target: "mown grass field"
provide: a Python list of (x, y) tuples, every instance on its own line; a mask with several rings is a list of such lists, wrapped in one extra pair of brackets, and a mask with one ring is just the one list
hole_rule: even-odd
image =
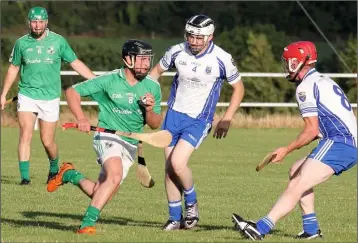
[[(95, 236), (84, 236), (74, 234), (89, 203), (89, 199), (84, 196), (79, 189), (71, 185), (65, 185), (52, 194), (47, 192), (45, 183), (48, 165), (39, 137), (39, 132), (34, 133), (30, 172), (32, 181), (31, 186), (18, 186), (19, 176), (16, 150), (18, 135), (18, 128), (3, 128), (1, 132), (1, 242), (238, 242), (245, 241), (238, 232), (234, 232), (230, 214), (236, 212), (245, 217), (256, 220), (267, 213), (286, 185), (289, 166), (297, 159), (303, 156), (313, 148), (313, 144), (291, 154), (282, 165), (270, 165), (258, 174), (255, 170), (255, 166), (267, 152), (288, 142), (295, 137), (299, 130), (295, 129), (232, 129), (226, 139), (218, 140), (209, 137), (191, 159), (190, 165), (193, 171), (198, 195), (200, 210), (199, 228), (189, 231), (163, 232), (160, 227), (167, 221), (167, 204), (163, 181), (164, 162), (162, 150), (144, 146), (147, 163), (156, 184), (152, 189), (143, 188), (135, 178), (135, 164), (118, 193), (102, 212)], [(357, 199), (356, 166), (349, 171), (316, 188), (316, 211), (325, 238), (319, 242), (357, 242)], [(99, 170), (92, 147), (92, 136), (74, 131), (63, 132), (59, 130), (57, 136), (62, 160), (73, 162), (77, 168), (91, 178), (95, 179)], [(301, 231), (301, 216), (297, 207), (293, 213), (278, 223), (273, 235), (266, 237), (265, 242), (294, 242), (292, 237)]]

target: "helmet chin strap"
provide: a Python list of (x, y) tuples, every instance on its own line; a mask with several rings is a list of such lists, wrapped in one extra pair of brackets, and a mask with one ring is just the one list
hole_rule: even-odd
[(124, 58), (122, 59), (126, 66), (130, 69), (134, 68), (134, 56), (131, 56), (131, 65), (128, 64), (128, 63)]
[(128, 62), (124, 59), (122, 59), (125, 64), (130, 71), (137, 80), (140, 81), (146, 77), (148, 75), (146, 74), (140, 74), (136, 73), (134, 69), (135, 63), (135, 56), (131, 56), (131, 63), (133, 64), (129, 65)]
[(296, 72), (294, 77), (291, 79), (289, 74), (288, 76), (287, 74), (286, 79), (290, 82), (295, 82), (295, 80), (300, 72), (301, 72), (307, 61), (309, 60), (310, 56), (311, 55), (307, 55), (304, 62), (302, 64), (298, 71)]

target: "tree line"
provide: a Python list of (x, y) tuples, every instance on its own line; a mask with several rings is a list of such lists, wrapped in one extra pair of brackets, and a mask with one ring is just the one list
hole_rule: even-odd
[[(28, 9), (32, 6), (39, 5), (48, 9), (50, 29), (65, 36), (77, 55), (93, 70), (109, 71), (118, 68), (121, 63), (121, 58), (115, 53), (121, 51), (121, 45), (128, 38), (141, 38), (151, 43), (156, 53), (156, 63), (170, 45), (183, 41), (183, 32), (185, 20), (192, 15), (199, 13), (206, 13), (216, 21), (215, 43), (231, 53), (240, 72), (282, 72), (281, 54), (284, 46), (293, 41), (303, 39), (314, 41), (317, 46), (319, 60), (316, 67), (323, 72), (357, 72), (357, 60), (356, 56), (357, 44), (357, 25), (356, 2), (318, 2), (302, 3), (316, 20), (318, 25), (325, 31), (327, 38), (332, 40), (345, 64), (338, 57), (322, 39), (312, 24), (295, 2), (71, 2), (71, 8), (67, 8), (68, 2), (12, 2), (2, 3), (2, 13), (6, 13), (2, 19), (1, 54), (1, 62), (3, 70), (7, 68), (7, 61), (16, 39), (28, 31), (26, 22)], [(244, 101), (287, 102), (294, 101), (293, 91), (295, 87), (288, 82), (281, 78), (248, 78), (244, 77), (246, 92)], [(357, 79), (337, 79), (337, 81), (347, 93), (350, 101), (357, 101)], [(220, 101), (226, 102), (230, 100), (231, 90), (227, 83), (223, 88)], [(63, 87), (81, 81), (77, 76), (64, 76), (63, 81)], [(166, 100), (171, 82), (169, 78), (163, 78), (163, 100)], [(64, 64), (63, 70), (69, 70), (69, 66)]]

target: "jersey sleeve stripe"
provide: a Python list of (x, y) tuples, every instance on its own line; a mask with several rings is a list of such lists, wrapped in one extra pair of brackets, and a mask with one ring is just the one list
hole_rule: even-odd
[(318, 102), (319, 98), (319, 91), (318, 87), (316, 83), (314, 83), (313, 90), (314, 97)]
[(316, 107), (304, 107), (306, 108), (302, 108), (301, 111), (301, 112), (307, 110), (313, 110), (317, 111), (319, 109)]
[(311, 113), (317, 114), (315, 115), (318, 116), (318, 111), (307, 111), (305, 112), (301, 112), (301, 115)]
[(216, 56), (219, 65), (220, 77), (222, 79), (224, 79), (226, 75), (225, 76), (226, 71), (224, 63), (217, 57)]
[(239, 74), (241, 73), (237, 72), (235, 74), (227, 78), (228, 82), (234, 81), (234, 80), (241, 75)]
[(314, 108), (310, 109), (304, 109), (300, 111), (301, 113), (301, 114), (313, 112), (318, 113), (318, 109), (317, 108), (313, 109)]
[(174, 66), (174, 63), (176, 58), (179, 54), (181, 51), (178, 51), (176, 52), (172, 55), (171, 62), (169, 66), (172, 67)]
[(164, 58), (161, 59), (161, 63), (165, 68), (169, 68), (169, 66), (167, 62), (166, 62)]

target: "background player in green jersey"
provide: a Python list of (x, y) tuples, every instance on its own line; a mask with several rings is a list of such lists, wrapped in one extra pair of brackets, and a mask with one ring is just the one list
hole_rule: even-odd
[(47, 29), (48, 19), (48, 15), (46, 9), (39, 7), (32, 7), (28, 14), (28, 21), (30, 32), (17, 40), (13, 49), (9, 60), (10, 64), (8, 69), (0, 99), (1, 109), (5, 107), (6, 96), (20, 71), (20, 76), (17, 111), (20, 129), (20, 134), (18, 148), (19, 167), (21, 176), (21, 185), (26, 185), (30, 183), (29, 166), (31, 142), (36, 116), (39, 118), (40, 132), (41, 140), (49, 159), (50, 165), (48, 180), (57, 174), (58, 170), (58, 150), (54, 139), (57, 120), (59, 119), (59, 106), (61, 91), (61, 83), (60, 72), (62, 60), (70, 64), (72, 68), (82, 76), (87, 79), (91, 78), (95, 76), (87, 66), (77, 58), (75, 54), (65, 39), (61, 36)]
[[(123, 44), (122, 55), (125, 67), (75, 85), (66, 91), (66, 98), (69, 106), (77, 121), (79, 131), (90, 132), (90, 125), (81, 108), (81, 96), (91, 97), (98, 102), (99, 108), (98, 126), (102, 128), (132, 132), (142, 132), (145, 123), (152, 129), (158, 128), (162, 119), (160, 112), (161, 91), (159, 83), (153, 80), (147, 75), (152, 65), (153, 51), (151, 45), (139, 40), (129, 40)], [(78, 186), (92, 199), (83, 219), (80, 227), (76, 232), (82, 234), (95, 234), (95, 224), (102, 209), (115, 193), (126, 176), (135, 159), (138, 141), (113, 134), (100, 132), (95, 132), (93, 140), (93, 146), (98, 158), (98, 163), (102, 166), (97, 183), (85, 178), (81, 173), (77, 171), (71, 163), (63, 163), (57, 176), (49, 181), (47, 188), (48, 192), (53, 192), (61, 185), (69, 182)], [(144, 96), (147, 102), (141, 102)]]

